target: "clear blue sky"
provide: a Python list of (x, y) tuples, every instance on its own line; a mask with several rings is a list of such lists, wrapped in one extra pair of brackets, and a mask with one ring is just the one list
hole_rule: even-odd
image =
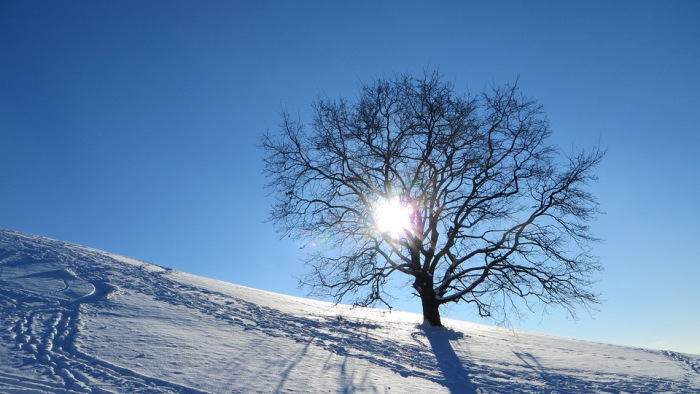
[[(700, 169), (697, 161), (700, 144), (700, 1), (535, 1), (531, 2), (303, 1), (4, 1), (0, 2), (0, 227), (66, 240), (204, 276), (287, 294), (304, 295), (292, 277), (304, 272), (298, 245), (280, 239), (266, 219), (270, 201), (263, 188), (261, 153), (256, 147), (261, 132), (278, 129), (282, 107), (308, 120), (310, 105), (318, 95), (354, 97), (359, 84), (403, 72), (415, 73), (437, 68), (463, 92), (519, 80), (522, 91), (545, 105), (557, 143), (564, 149), (600, 144), (610, 150), (599, 170), (600, 182), (592, 187), (606, 214), (593, 224), (594, 232), (607, 241), (595, 247), (606, 269), (597, 288), (606, 300), (592, 320), (584, 311), (576, 324), (557, 311), (512, 323), (519, 328), (605, 342), (672, 349), (700, 354), (700, 262), (697, 254), (700, 192)], [(449, 317), (477, 321), (473, 310), (457, 306), (447, 311)], [(399, 308), (417, 311), (419, 302), (400, 302)]]

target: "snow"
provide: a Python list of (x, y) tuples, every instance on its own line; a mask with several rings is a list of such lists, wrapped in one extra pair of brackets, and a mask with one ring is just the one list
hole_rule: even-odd
[(196, 276), (68, 243), (0, 229), (0, 392), (392, 392), (562, 392), (700, 392), (700, 356), (582, 341), (446, 319), (445, 330), (423, 326), (419, 315), (339, 305), (271, 293)]

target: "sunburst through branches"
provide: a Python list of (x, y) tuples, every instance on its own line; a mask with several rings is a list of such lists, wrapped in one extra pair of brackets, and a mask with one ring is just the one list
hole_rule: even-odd
[(381, 233), (386, 233), (393, 239), (398, 239), (403, 237), (412, 230), (412, 220), (413, 210), (411, 206), (403, 202), (397, 197), (386, 198), (381, 200), (374, 206), (374, 216), (377, 230)]

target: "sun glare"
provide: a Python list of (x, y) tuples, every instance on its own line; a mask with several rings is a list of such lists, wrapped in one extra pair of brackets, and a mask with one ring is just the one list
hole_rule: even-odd
[(406, 231), (411, 229), (411, 217), (412, 211), (411, 207), (402, 203), (399, 198), (394, 197), (390, 199), (384, 200), (378, 203), (375, 208), (375, 218), (378, 230), (382, 233), (387, 233), (393, 238), (400, 238)]

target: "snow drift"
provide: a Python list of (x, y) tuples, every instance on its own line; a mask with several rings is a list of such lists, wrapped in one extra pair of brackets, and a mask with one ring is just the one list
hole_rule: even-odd
[(700, 392), (700, 356), (587, 342), (445, 319), (446, 330), (420, 326), (420, 315), (350, 307), (269, 293), (192, 275), (76, 245), (0, 229), (0, 391), (45, 392), (462, 392)]

